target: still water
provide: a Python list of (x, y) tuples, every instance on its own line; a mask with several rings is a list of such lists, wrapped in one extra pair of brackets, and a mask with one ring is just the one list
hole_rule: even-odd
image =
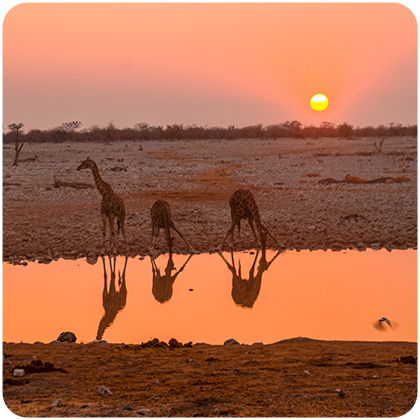
[[(173, 337), (182, 342), (221, 344), (230, 337), (248, 345), (256, 342), (271, 343), (296, 336), (333, 340), (417, 341), (417, 254), (415, 250), (389, 251), (289, 251), (282, 253), (268, 250), (251, 252), (189, 255), (164, 254), (153, 260), (149, 257), (142, 258), (108, 257), (101, 258), (93, 265), (83, 260), (58, 260), (46, 265), (31, 262), (26, 266), (3, 265), (3, 340), (7, 342), (49, 342), (57, 338), (61, 332), (70, 331), (76, 334), (78, 342), (88, 342), (98, 339), (116, 343), (140, 343), (156, 337), (166, 342)], [(373, 327), (381, 316), (390, 319), (394, 327), (381, 330)]]

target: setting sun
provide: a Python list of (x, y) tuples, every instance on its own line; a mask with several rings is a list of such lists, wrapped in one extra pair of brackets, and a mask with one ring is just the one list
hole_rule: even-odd
[(326, 109), (328, 107), (329, 103), (328, 99), (325, 95), (321, 94), (316, 94), (311, 98), (310, 102), (310, 106), (316, 111), (322, 111)]

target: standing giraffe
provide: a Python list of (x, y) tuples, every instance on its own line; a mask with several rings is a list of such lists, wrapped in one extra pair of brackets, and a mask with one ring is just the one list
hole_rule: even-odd
[(153, 250), (155, 241), (158, 236), (160, 229), (163, 228), (164, 229), (166, 238), (170, 252), (172, 250), (173, 240), (170, 233), (170, 228), (174, 229), (185, 242), (188, 246), (191, 253), (195, 250), (193, 248), (190, 244), (184, 237), (182, 233), (176, 228), (173, 220), (171, 214), (170, 204), (163, 200), (159, 199), (153, 205), (151, 209), (152, 229), (152, 240), (150, 249), (149, 253)]
[[(271, 237), (280, 247), (285, 248), (285, 246), (278, 241), (261, 221), (258, 207), (254, 197), (250, 190), (246, 189), (240, 189), (235, 192), (232, 195), (229, 202), (231, 209), (231, 217), (232, 221), (231, 226), (222, 242), (217, 249), (221, 250), (228, 236), (231, 235), (231, 249), (233, 245), (233, 235), (235, 226), (238, 225), (238, 236), (240, 232), (240, 221), (243, 219), (247, 219), (256, 240), (260, 244), (264, 247), (265, 245), (267, 235)], [(255, 221), (261, 240), (258, 239), (254, 225)]]
[(91, 169), (93, 174), (96, 186), (99, 192), (103, 197), (101, 205), (101, 213), (103, 224), (103, 245), (105, 248), (106, 223), (106, 219), (108, 219), (110, 228), (110, 236), (109, 245), (115, 253), (114, 220), (117, 216), (118, 234), (120, 226), (124, 240), (124, 243), (127, 244), (125, 233), (125, 227), (124, 223), (125, 219), (125, 208), (124, 201), (113, 190), (109, 184), (102, 180), (96, 163), (88, 157), (78, 166), (77, 170), (87, 169)]

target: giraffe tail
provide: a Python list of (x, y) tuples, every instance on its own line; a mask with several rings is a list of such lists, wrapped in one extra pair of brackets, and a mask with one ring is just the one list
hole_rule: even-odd
[(117, 234), (119, 235), (120, 230), (120, 226), (121, 224), (119, 219), (117, 219)]

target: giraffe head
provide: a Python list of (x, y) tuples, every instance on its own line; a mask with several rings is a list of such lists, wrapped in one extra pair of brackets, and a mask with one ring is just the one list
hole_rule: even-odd
[(89, 157), (81, 163), (78, 167), (77, 169), (78, 171), (84, 169), (91, 169), (95, 164), (93, 160), (92, 161)]

